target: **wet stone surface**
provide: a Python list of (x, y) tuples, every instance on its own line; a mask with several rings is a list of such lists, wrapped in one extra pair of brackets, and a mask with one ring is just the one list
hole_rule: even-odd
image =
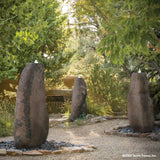
[[(24, 152), (26, 151), (37, 150), (47, 150), (52, 151), (60, 149), (62, 147), (80, 147), (84, 145), (77, 145), (65, 142), (60, 142), (50, 141), (46, 141), (45, 143), (38, 147), (34, 148), (22, 148), (17, 150), (20, 150)], [(14, 141), (4, 141), (0, 142), (0, 149), (7, 149), (5, 150), (13, 149), (18, 149), (15, 147), (14, 145)]]

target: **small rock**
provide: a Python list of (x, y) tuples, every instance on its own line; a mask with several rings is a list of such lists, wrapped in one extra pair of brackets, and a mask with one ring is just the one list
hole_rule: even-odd
[(108, 135), (112, 135), (116, 132), (113, 130), (104, 130), (104, 133)]
[(37, 150), (44, 155), (47, 155), (53, 153), (51, 151), (47, 150)]
[(124, 124), (122, 125), (118, 125), (112, 129), (116, 130), (124, 128), (129, 127), (129, 124)]
[(49, 141), (50, 146), (51, 145), (53, 145), (57, 142), (56, 141), (52, 139), (52, 140)]
[(66, 153), (66, 150), (56, 150), (51, 153), (53, 154), (59, 154)]
[(127, 136), (130, 137), (136, 137), (135, 134), (131, 133), (128, 133)]
[(106, 114), (108, 115), (102, 116), (106, 119), (109, 119), (110, 117), (110, 115)]
[(141, 133), (139, 136), (139, 137), (144, 138), (148, 136), (150, 134), (148, 133)]
[(134, 137), (140, 137), (140, 133), (133, 133)]
[(95, 149), (91, 148), (88, 147), (83, 146), (81, 147), (83, 152), (93, 152), (94, 150)]
[(160, 133), (156, 134), (157, 133), (153, 133), (147, 136), (149, 137), (149, 138), (154, 141), (160, 141)]
[(62, 149), (66, 151), (66, 152), (75, 153), (89, 152), (95, 151), (94, 150), (92, 147), (94, 146), (87, 146), (89, 147), (85, 146), (81, 146), (79, 147), (63, 147)]
[(68, 119), (68, 116), (64, 115), (62, 115), (62, 118), (64, 118)]
[(83, 148), (81, 147), (62, 147), (61, 149), (67, 152), (74, 153), (79, 153), (83, 152)]
[(84, 145), (84, 147), (96, 149), (98, 148), (93, 145)]
[(23, 152), (20, 150), (14, 149), (10, 149), (8, 150), (7, 151), (7, 155), (17, 156), (18, 155), (22, 155)]
[(36, 150), (33, 150), (29, 151), (23, 152), (23, 155), (32, 156), (39, 156), (44, 155), (42, 153)]
[(5, 156), (7, 154), (6, 149), (0, 149), (0, 156)]
[(86, 119), (90, 119), (94, 117), (95, 116), (91, 114), (87, 114), (86, 117)]
[(122, 133), (114, 131), (112, 135), (123, 136), (121, 137), (126, 137), (127, 134), (126, 133)]
[(95, 123), (103, 121), (101, 116), (93, 118), (91, 120), (92, 123)]
[(51, 126), (60, 124), (65, 123), (68, 119), (69, 118), (65, 118), (61, 117), (63, 118), (56, 118), (58, 119), (52, 118), (50, 118), (49, 121), (49, 125)]

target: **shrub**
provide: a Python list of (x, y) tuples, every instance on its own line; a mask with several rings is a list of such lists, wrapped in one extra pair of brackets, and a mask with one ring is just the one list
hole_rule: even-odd
[(89, 78), (87, 82), (88, 90), (88, 101), (87, 99), (88, 105), (88, 109), (90, 113), (98, 114), (99, 115), (110, 114), (118, 112), (126, 113), (127, 99), (127, 95), (129, 87), (129, 83), (126, 81), (118, 77), (118, 72), (114, 70), (110, 67), (111, 68), (105, 68), (104, 66), (96, 65), (95, 65), (93, 69), (91, 71)]
[(5, 136), (13, 135), (14, 121), (14, 111), (15, 105), (14, 107), (15, 103), (13, 102), (8, 101), (10, 100), (4, 100), (0, 99), (0, 137)]
[(153, 82), (149, 84), (150, 93), (150, 97), (151, 96), (154, 108), (154, 112), (155, 118), (160, 119), (160, 79), (159, 81)]
[(97, 102), (99, 101), (95, 102), (90, 96), (88, 99), (88, 96), (86, 100), (87, 102), (88, 113), (91, 114), (100, 116), (108, 114), (113, 114), (113, 112), (111, 108), (111, 106), (107, 106), (106, 104), (102, 102)]
[(71, 113), (71, 104), (72, 106), (71, 102), (72, 104), (71, 100), (65, 100), (64, 105), (63, 103), (63, 108), (62, 113), (67, 113), (65, 112), (70, 113)]

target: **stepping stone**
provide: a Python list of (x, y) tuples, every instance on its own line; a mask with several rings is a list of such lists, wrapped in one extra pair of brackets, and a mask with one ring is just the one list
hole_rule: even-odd
[(5, 156), (7, 154), (6, 149), (0, 149), (0, 156)]
[(62, 150), (56, 150), (51, 153), (54, 154), (60, 154), (68, 152), (65, 150), (60, 149)]
[(44, 155), (47, 155), (53, 153), (51, 151), (47, 150), (37, 150)]
[(17, 156), (18, 155), (22, 155), (23, 152), (20, 150), (14, 149), (10, 149), (8, 150), (7, 151), (7, 155)]
[(44, 155), (42, 153), (36, 150), (31, 150), (33, 151), (29, 151), (23, 152), (23, 155), (32, 156), (39, 156)]

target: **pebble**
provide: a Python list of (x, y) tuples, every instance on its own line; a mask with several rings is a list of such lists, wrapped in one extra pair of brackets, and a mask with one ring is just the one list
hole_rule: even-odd
[[(24, 152), (26, 151), (37, 150), (48, 150), (53, 151), (61, 148), (62, 147), (71, 147), (76, 145), (66, 142), (57, 142), (53, 141), (49, 142), (51, 141), (47, 141), (39, 147), (33, 148), (24, 148), (18, 149)], [(14, 141), (3, 141), (1, 142), (0, 143), (0, 149), (5, 149), (7, 150), (12, 149), (16, 149), (14, 145)]]
[(132, 128), (128, 127), (125, 128), (119, 129), (118, 128), (117, 132), (124, 133), (134, 133)]
[(140, 137), (142, 138), (147, 137), (152, 139), (153, 140), (160, 140), (160, 127), (156, 126), (155, 125), (152, 131), (152, 132), (145, 133), (135, 132), (134, 131), (131, 127), (126, 125), (126, 128), (125, 125), (122, 126), (115, 127), (111, 130), (105, 130), (104, 133), (108, 135), (114, 135), (125, 136), (129, 137), (127, 136), (134, 137)]
[[(125, 128), (118, 129), (117, 132), (124, 133), (136, 133), (138, 132), (134, 132), (132, 128), (130, 127), (123, 127)], [(154, 126), (154, 129), (153, 127), (152, 133), (159, 133), (160, 132), (160, 128), (158, 126)]]
[(79, 145), (81, 144), (76, 145), (66, 142), (57, 142), (53, 140), (49, 141), (47, 141), (39, 147), (33, 148), (28, 148), (16, 149), (14, 145), (14, 141), (4, 141), (0, 142), (0, 155), (2, 156), (6, 155), (15, 156), (27, 155), (28, 156), (39, 156), (51, 154), (60, 154), (68, 152), (71, 153), (73, 153), (90, 152), (95, 151), (93, 150), (97, 148), (93, 145)]

